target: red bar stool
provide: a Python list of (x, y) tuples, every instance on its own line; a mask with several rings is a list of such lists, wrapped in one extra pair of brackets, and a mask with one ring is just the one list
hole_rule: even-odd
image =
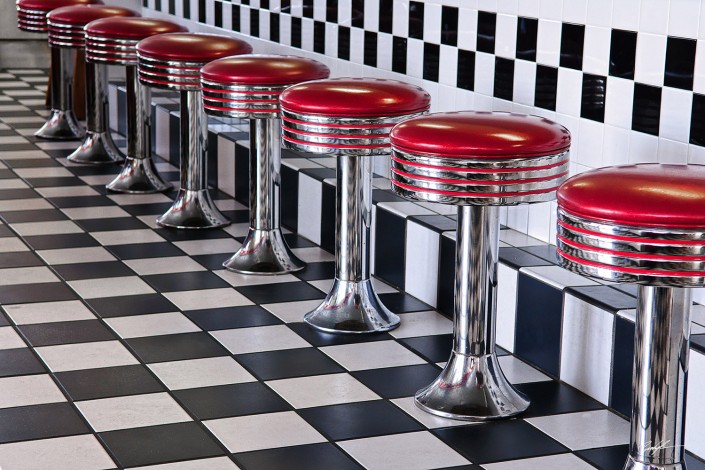
[[(67, 157), (71, 161), (81, 163), (96, 163), (113, 162), (122, 158), (109, 133), (107, 123), (107, 85), (106, 70), (93, 64), (87, 64), (85, 71), (87, 113), (87, 132), (83, 141), (76, 151)], [(136, 12), (125, 8), (100, 5), (65, 6), (54, 10), (47, 15), (49, 30), (49, 44), (52, 49), (58, 49), (63, 56), (61, 62), (65, 64), (75, 49), (85, 49), (85, 37), (84, 28), (87, 23), (100, 18), (119, 16), (139, 16)], [(78, 126), (74, 114), (71, 97), (72, 73), (65, 73), (62, 80), (62, 94), (66, 95), (69, 106), (63, 111), (68, 125), (75, 137), (83, 136), (83, 131)]]
[(530, 401), (508, 382), (498, 363), (495, 350), (495, 336), (499, 231), (499, 207), (553, 200), (558, 187), (568, 176), (570, 134), (564, 127), (543, 118), (505, 113), (476, 112), (437, 113), (410, 120), (395, 127), (391, 133), (392, 157), (392, 187), (396, 193), (406, 198), (458, 206), (455, 281), (453, 350), (444, 370), (434, 382), (416, 394), (415, 403), (427, 412), (448, 418), (479, 421), (509, 417), (524, 412)]
[(207, 185), (207, 123), (203, 109), (200, 79), (200, 69), (209, 62), (227, 56), (251, 53), (252, 47), (244, 41), (219, 35), (188, 33), (169, 33), (145, 38), (137, 44), (139, 80), (146, 86), (181, 91), (181, 130), (180, 134), (181, 166), (180, 171), (181, 187), (172, 207), (156, 220), (159, 225), (168, 227), (193, 229), (212, 228), (228, 225), (230, 221), (217, 209), (208, 192)]
[(371, 284), (369, 263), (370, 249), (369, 241), (372, 212), (372, 156), (390, 154), (389, 133), (391, 127), (402, 121), (426, 112), (430, 104), (430, 96), (422, 88), (391, 80), (356, 78), (341, 78), (315, 81), (293, 86), (281, 94), (282, 128), (284, 144), (291, 149), (320, 154), (337, 156), (336, 219), (336, 273), (333, 287), (321, 305), (305, 315), (304, 320), (314, 328), (331, 333), (366, 333), (386, 331), (398, 327), (399, 317), (388, 310), (380, 301)]
[(164, 181), (155, 168), (151, 155), (151, 89), (141, 84), (138, 79), (136, 70), (137, 64), (137, 44), (140, 40), (159, 34), (187, 31), (184, 27), (168, 21), (148, 18), (106, 18), (91, 22), (86, 27), (86, 60), (90, 63), (108, 65), (120, 65), (126, 67), (127, 109), (127, 153), (124, 165), (119, 175), (107, 185), (108, 190), (125, 193), (149, 193), (165, 191), (171, 188), (171, 184)]
[(563, 267), (590, 277), (614, 282), (639, 284), (635, 334), (630, 448), (624, 470), (677, 470), (686, 468), (683, 462), (687, 379), (689, 354), (691, 287), (703, 287), (705, 281), (705, 166), (685, 165), (638, 164), (592, 170), (569, 179), (558, 191), (558, 255)]
[(201, 71), (205, 112), (210, 115), (250, 119), (250, 228), (241, 248), (222, 265), (227, 269), (246, 274), (283, 274), (303, 269), (305, 264), (292, 253), (282, 235), (280, 225), (280, 189), (281, 135), (279, 95), (287, 87), (306, 81), (327, 78), (330, 72), (328, 68), (319, 62), (301, 57), (266, 55), (243, 55), (216, 60), (206, 65)]
[[(66, 77), (72, 77), (73, 71), (73, 54), (69, 51), (51, 47), (51, 61), (50, 92), (51, 114), (48, 120), (34, 135), (39, 138), (52, 140), (77, 139), (83, 134), (72, 111), (71, 90), (71, 78), (66, 85), (64, 81)], [(102, 0), (17, 0), (16, 4), (18, 19), (18, 29), (29, 32), (48, 33), (47, 14), (57, 8), (75, 5), (102, 4)]]

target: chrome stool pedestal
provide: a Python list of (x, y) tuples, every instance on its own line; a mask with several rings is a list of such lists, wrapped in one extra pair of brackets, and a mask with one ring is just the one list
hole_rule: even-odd
[(91, 22), (86, 27), (86, 58), (89, 63), (105, 65), (117, 65), (124, 66), (126, 71), (127, 137), (127, 153), (124, 165), (119, 175), (105, 187), (111, 191), (125, 193), (150, 193), (166, 191), (171, 188), (171, 184), (164, 181), (155, 168), (151, 155), (151, 131), (152, 127), (151, 116), (151, 89), (139, 82), (137, 71), (137, 43), (142, 39), (159, 34), (178, 32), (184, 32), (185, 28), (172, 22), (149, 18), (106, 18)]
[[(84, 28), (86, 24), (96, 19), (118, 16), (137, 16), (135, 12), (125, 8), (100, 5), (78, 5), (53, 9), (47, 16), (50, 46), (52, 50), (52, 110), (49, 120), (34, 136), (55, 140), (81, 138), (85, 135), (77, 121), (73, 109), (72, 89), (73, 75), (73, 50), (85, 48), (85, 37)], [(83, 163), (89, 155), (103, 162), (120, 157), (109, 135), (105, 133), (107, 114), (105, 108), (107, 103), (105, 71), (90, 64), (86, 65), (87, 103), (87, 119), (89, 126), (89, 133), (79, 148), (69, 159)], [(98, 131), (97, 135), (91, 134)]]
[(499, 243), (499, 206), (549, 201), (553, 199), (558, 185), (567, 178), (570, 135), (566, 129), (552, 122), (535, 117), (503, 113), (458, 112), (433, 114), (412, 119), (397, 125), (391, 132), (392, 158), (392, 188), (398, 194), (408, 199), (458, 205), (455, 281), (453, 350), (445, 368), (436, 380), (416, 394), (415, 403), (423, 410), (442, 417), (472, 421), (481, 421), (511, 417), (525, 411), (530, 401), (509, 383), (501, 369), (496, 355), (495, 336), (497, 300), (497, 270)]
[[(53, 46), (50, 42), (51, 64), (51, 85), (50, 92), (51, 114), (47, 121), (34, 135), (40, 138), (50, 140), (65, 140), (80, 139), (83, 135), (83, 130), (79, 124), (73, 111), (72, 89), (74, 60), (74, 51), (58, 46)], [(16, 3), (18, 19), (18, 28), (23, 31), (45, 33), (49, 31), (47, 16), (53, 10), (63, 7), (103, 3), (99, 0), (18, 0)]]
[(280, 209), (281, 129), (280, 121), (279, 95), (286, 87), (306, 81), (328, 77), (329, 69), (322, 64), (312, 60), (293, 56), (257, 55), (241, 55), (212, 61), (201, 70), (205, 113), (217, 116), (237, 118), (246, 118), (250, 120), (249, 197), (249, 230), (241, 248), (223, 264), (226, 269), (245, 274), (273, 275), (289, 273), (303, 269), (305, 265), (289, 248), (281, 232)]
[(304, 316), (304, 321), (316, 329), (331, 333), (368, 333), (388, 331), (399, 326), (399, 317), (383, 306), (373, 289), (370, 278), (370, 230), (372, 219), (372, 156), (389, 154), (389, 129), (399, 122), (427, 111), (430, 103), (430, 97), (423, 89), (391, 80), (361, 79), (331, 79), (311, 82), (289, 88), (281, 96), (283, 138), (286, 146), (293, 149), (320, 154), (337, 156), (336, 221), (336, 273), (333, 286), (320, 306)]
[(180, 189), (170, 209), (157, 219), (157, 224), (167, 227), (187, 229), (217, 228), (231, 223), (216, 207), (209, 194), (207, 183), (207, 119), (203, 109), (200, 79), (200, 69), (209, 62), (224, 57), (251, 52), (251, 46), (244, 41), (219, 35), (187, 33), (165, 33), (143, 39), (137, 45), (139, 79), (144, 86), (181, 91), (180, 142), (181, 167), (180, 172)]
[(690, 331), (691, 287), (705, 286), (705, 271), (702, 260), (705, 249), (705, 219), (701, 204), (705, 196), (705, 165), (685, 165), (638, 164), (592, 170), (569, 179), (558, 191), (558, 232), (557, 251), (560, 261), (565, 268), (596, 279), (639, 284), (635, 332), (630, 447), (624, 470), (685, 470), (684, 454), (685, 420)]

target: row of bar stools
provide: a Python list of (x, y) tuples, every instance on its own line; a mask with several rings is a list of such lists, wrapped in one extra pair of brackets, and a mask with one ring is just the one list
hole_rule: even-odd
[(220, 227), (231, 223), (214, 205), (207, 188), (207, 127), (202, 101), (200, 70), (204, 65), (214, 60), (234, 55), (250, 53), (252, 49), (248, 43), (234, 38), (207, 34), (183, 33), (167, 33), (144, 39), (137, 44), (139, 81), (150, 87), (181, 91), (180, 169), (181, 187), (171, 208), (156, 220), (158, 224), (167, 227), (197, 229)]
[(705, 279), (705, 166), (687, 165), (639, 164), (594, 170), (573, 177), (558, 190), (558, 235), (557, 248), (560, 261), (567, 269), (601, 280), (639, 284), (636, 314), (630, 447), (625, 470), (683, 470), (686, 391), (689, 354), (691, 287), (703, 287)]
[(229, 270), (247, 274), (283, 274), (303, 269), (305, 264), (292, 253), (282, 235), (280, 224), (280, 190), (281, 136), (279, 96), (285, 88), (306, 81), (327, 78), (330, 72), (326, 66), (316, 61), (299, 57), (266, 55), (243, 55), (216, 60), (208, 64), (201, 69), (204, 106), (209, 115), (250, 119), (249, 198), (249, 230), (241, 248), (222, 265)]
[(392, 184), (394, 192), (408, 199), (458, 205), (455, 280), (453, 349), (444, 370), (434, 382), (416, 394), (416, 405), (429, 412), (444, 417), (467, 420), (485, 420), (508, 417), (523, 412), (529, 405), (528, 399), (511, 385), (504, 375), (497, 360), (495, 348), (499, 230), (499, 207), (554, 200), (556, 189), (568, 176), (570, 133), (562, 126), (538, 117), (504, 113), (476, 112), (437, 113), (409, 120), (395, 127), (391, 133), (392, 157)]
[[(68, 160), (77, 163), (102, 163), (119, 161), (123, 158), (113, 140), (109, 131), (108, 122), (107, 70), (104, 64), (88, 62), (85, 69), (86, 99), (86, 131), (84, 139), (77, 149), (69, 155)], [(85, 26), (94, 20), (111, 17), (133, 17), (139, 15), (135, 12), (126, 8), (98, 5), (89, 5), (87, 6), (72, 6), (60, 8), (53, 11), (48, 15), (49, 30), (49, 43), (51, 47), (68, 50), (85, 49)], [(70, 86), (70, 82), (63, 85)]]
[(341, 78), (315, 81), (293, 86), (281, 94), (283, 144), (289, 148), (317, 154), (337, 156), (335, 281), (332, 288), (320, 306), (305, 315), (304, 320), (310, 325), (322, 331), (338, 333), (365, 333), (391, 330), (399, 325), (399, 317), (390, 311), (379, 301), (370, 280), (370, 230), (372, 219), (372, 156), (390, 154), (389, 131), (398, 122), (428, 111), (431, 97), (421, 88), (393, 80)]
[[(73, 74), (74, 51), (56, 47), (51, 47), (50, 101), (51, 105), (51, 112), (47, 121), (34, 135), (39, 138), (54, 140), (77, 139), (84, 135), (73, 112), (72, 91), (71, 87)], [(18, 28), (25, 31), (45, 33), (49, 31), (47, 16), (51, 11), (61, 7), (93, 4), (102, 4), (101, 0), (17, 0)]]
[(124, 166), (116, 178), (106, 186), (111, 191), (127, 193), (150, 193), (164, 191), (171, 188), (171, 184), (164, 181), (156, 170), (151, 155), (151, 89), (139, 81), (137, 71), (137, 44), (140, 40), (159, 34), (185, 31), (184, 27), (165, 20), (142, 18), (107, 18), (91, 22), (86, 27), (86, 60), (91, 63), (110, 65), (121, 65), (126, 67), (127, 137), (127, 153)]

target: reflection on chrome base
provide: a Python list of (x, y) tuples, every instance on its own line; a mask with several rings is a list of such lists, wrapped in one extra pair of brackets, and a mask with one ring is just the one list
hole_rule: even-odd
[(245, 274), (276, 275), (299, 271), (305, 267), (304, 263), (294, 255), (286, 244), (280, 229), (268, 230), (258, 230), (251, 228), (241, 247), (233, 256), (223, 263), (223, 267), (231, 271)]
[(230, 220), (219, 211), (213, 202), (209, 194), (207, 189), (197, 190), (190, 190), (180, 189), (178, 194), (171, 208), (163, 215), (157, 218), (156, 222), (161, 226), (186, 229), (201, 229), (222, 227), (230, 224)]
[(335, 278), (334, 284), (323, 303), (318, 307), (304, 316), (304, 321), (316, 329), (330, 333), (347, 333), (352, 334), (382, 332), (391, 330), (399, 326), (399, 317), (384, 307), (373, 290), (370, 279), (359, 281), (343, 281)]
[(636, 461), (630, 456), (629, 456), (623, 470), (686, 470), (686, 466), (684, 462), (672, 464), (661, 465), (645, 463)]
[(529, 404), (528, 398), (519, 392), (508, 382), (501, 370), (495, 353), (479, 356), (467, 356), (453, 352), (444, 370), (434, 382), (416, 394), (415, 401), (418, 407), (432, 414), (447, 418), (471, 421), (481, 421), (511, 417), (525, 411)]
[(68, 160), (75, 163), (88, 164), (101, 164), (121, 162), (124, 158), (108, 132), (94, 132), (88, 131), (82, 143), (73, 153), (68, 156)]
[(106, 186), (108, 190), (116, 192), (127, 193), (153, 193), (162, 192), (171, 189), (172, 185), (162, 180), (155, 167), (152, 158), (132, 158), (128, 156), (120, 173), (115, 179)]
[(50, 140), (77, 140), (82, 138), (84, 134), (83, 128), (79, 124), (72, 110), (65, 111), (61, 110), (53, 109), (49, 118), (43, 126), (33, 134), (38, 138)]

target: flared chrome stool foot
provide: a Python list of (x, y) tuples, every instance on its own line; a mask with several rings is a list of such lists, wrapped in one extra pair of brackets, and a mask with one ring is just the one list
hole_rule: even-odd
[(116, 163), (121, 162), (124, 158), (114, 142), (110, 133), (106, 131), (98, 132), (87, 131), (84, 139), (78, 148), (71, 154), (67, 158), (70, 162), (84, 164), (97, 164)]
[(245, 274), (277, 275), (298, 271), (304, 268), (305, 264), (293, 254), (282, 236), (280, 226), (280, 194), (281, 138), (279, 96), (286, 87), (299, 83), (328, 77), (330, 69), (314, 60), (290, 56), (260, 55), (241, 55), (217, 60), (207, 64), (201, 71), (205, 113), (217, 116), (250, 119), (250, 212), (250, 224), (248, 234), (241, 248), (223, 264), (226, 269)]
[[(83, 135), (83, 129), (79, 124), (72, 110), (72, 94), (73, 66), (74, 56), (73, 51), (62, 49), (58, 47), (51, 47), (51, 87), (50, 92), (51, 112), (47, 121), (34, 135), (39, 138), (49, 140), (73, 140), (80, 139)], [(18, 19), (18, 29), (25, 31), (39, 33), (47, 33), (49, 29), (47, 18), (49, 12), (62, 7), (103, 3), (99, 0), (18, 0), (16, 3)]]
[(191, 229), (217, 228), (229, 224), (229, 220), (220, 212), (211, 199), (207, 187), (207, 121), (203, 108), (200, 69), (209, 62), (228, 56), (249, 53), (252, 49), (249, 44), (241, 40), (219, 35), (188, 33), (165, 33), (143, 39), (137, 45), (139, 81), (144, 85), (161, 89), (179, 90), (181, 94), (180, 137), (180, 190), (171, 208), (157, 220), (157, 224), (168, 227)]
[(686, 391), (689, 355), (691, 288), (705, 286), (705, 272), (702, 255), (705, 251), (705, 213), (701, 202), (705, 199), (705, 165), (638, 164), (592, 170), (569, 179), (558, 191), (558, 220), (557, 251), (560, 263), (567, 269), (600, 280), (638, 284), (632, 393), (631, 435), (628, 458), (624, 470), (674, 470), (687, 468), (684, 462)]
[(127, 139), (127, 153), (123, 168), (113, 181), (106, 185), (107, 190), (124, 193), (149, 193), (162, 192), (171, 188), (171, 184), (163, 180), (156, 169), (151, 156), (151, 89), (141, 84), (136, 73), (137, 59), (137, 43), (145, 38), (160, 34), (186, 31), (184, 27), (168, 21), (149, 18), (106, 18), (91, 22), (86, 27), (86, 60), (96, 65), (118, 65), (126, 67)]
[(499, 243), (499, 206), (549, 201), (554, 198), (556, 189), (568, 176), (570, 134), (564, 127), (539, 117), (502, 113), (475, 112), (436, 113), (412, 119), (393, 127), (390, 135), (392, 148), (392, 188), (398, 194), (408, 199), (441, 203), (458, 206), (454, 303), (453, 352), (442, 373), (434, 382), (416, 394), (415, 401), (422, 410), (444, 417), (472, 421), (483, 421), (510, 417), (525, 411), (530, 401), (509, 383), (499, 365), (495, 351), (495, 330), (497, 299), (497, 270)]
[[(77, 157), (84, 161), (90, 157), (113, 161), (110, 152), (120, 155), (109, 135), (103, 137), (87, 135), (77, 122), (73, 109), (72, 91), (74, 51), (85, 47), (85, 25), (94, 20), (107, 17), (122, 16), (137, 16), (136, 12), (125, 8), (100, 5), (77, 5), (54, 9), (47, 15), (49, 39), (52, 57), (52, 109), (50, 117), (43, 127), (35, 133), (36, 137), (53, 140), (68, 140), (86, 138), (77, 151)], [(90, 132), (104, 133), (107, 128), (106, 122), (107, 118), (107, 102), (105, 70), (96, 67), (88, 63), (86, 69), (87, 99), (88, 110), (87, 117)]]
[(281, 94), (282, 134), (285, 146), (297, 150), (318, 154), (337, 156), (336, 217), (336, 273), (333, 287), (321, 306), (305, 316), (306, 322), (312, 327), (325, 332), (354, 334), (387, 331), (398, 326), (400, 318), (383, 307), (370, 282), (370, 227), (372, 219), (372, 156), (390, 154), (389, 131), (395, 124), (428, 111), (431, 98), (423, 89), (394, 80), (342, 78), (308, 82), (289, 88)]
[(304, 321), (311, 326), (319, 330), (330, 333), (360, 333), (383, 332), (391, 330), (398, 327), (400, 321), (399, 317), (387, 309), (380, 301), (373, 289), (371, 280), (357, 281), (343, 281), (335, 279), (334, 284), (323, 303), (314, 310), (305, 314)]

